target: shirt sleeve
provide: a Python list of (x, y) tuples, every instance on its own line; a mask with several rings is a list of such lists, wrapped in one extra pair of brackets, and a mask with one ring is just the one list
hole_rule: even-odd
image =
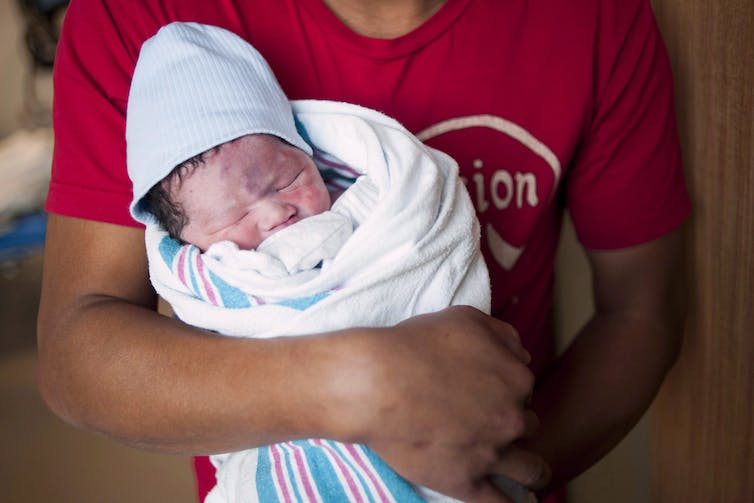
[(131, 226), (139, 225), (129, 216), (128, 207), (131, 197), (131, 185), (126, 168), (125, 131), (125, 114), (129, 84), (141, 42), (148, 37), (153, 28), (147, 23), (119, 23), (128, 26), (126, 30), (118, 28), (115, 20), (119, 13), (113, 12), (106, 1), (79, 0), (71, 3), (67, 12), (58, 47), (54, 71), (53, 119), (55, 138), (51, 180), (46, 203), (47, 211), (63, 215)]
[(672, 78), (669, 60), (648, 0), (618, 1), (599, 2), (604, 5), (598, 37), (594, 82), (595, 86), (594, 114), (567, 180), (566, 200), (579, 240), (588, 249), (612, 249), (630, 246), (660, 237), (682, 223), (688, 215), (690, 207), (685, 185), (676, 125)]

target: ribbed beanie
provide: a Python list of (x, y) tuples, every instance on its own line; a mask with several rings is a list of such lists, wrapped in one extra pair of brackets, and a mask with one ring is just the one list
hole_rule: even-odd
[(132, 216), (144, 224), (152, 218), (139, 203), (150, 188), (164, 178), (179, 164), (218, 145), (248, 134), (263, 133), (275, 135), (310, 154), (312, 150), (297, 132), (290, 104), (265, 60), (251, 45), (230, 31), (215, 26), (177, 22), (165, 26), (143, 44), (136, 65), (128, 98), (126, 125), (127, 159), (128, 172), (133, 184), (133, 198), (130, 208)]

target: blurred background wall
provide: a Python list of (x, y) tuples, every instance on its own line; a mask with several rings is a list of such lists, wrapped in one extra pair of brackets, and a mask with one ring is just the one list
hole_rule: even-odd
[[(28, 252), (11, 260), (0, 260), (0, 450), (0, 473), (1, 501), (11, 503), (36, 503), (54, 501), (86, 503), (139, 501), (148, 503), (195, 502), (194, 485), (189, 458), (152, 454), (125, 447), (93, 433), (80, 431), (65, 424), (50, 413), (39, 397), (36, 388), (35, 326), (42, 266), (41, 250), (30, 247)], [(8, 192), (8, 172), (18, 167), (17, 162), (50, 162), (38, 157), (50, 155), (46, 137), (51, 99), (51, 73), (42, 69), (32, 77), (29, 54), (24, 45), (24, 24), (17, 0), (0, 0), (0, 171), (0, 204), (5, 208), (14, 191)], [(0, 236), (8, 229), (8, 220), (0, 213)], [(36, 190), (32, 198), (40, 198)]]
[(0, 109), (0, 137), (5, 136), (19, 126), (20, 122), (22, 95), (22, 71), (24, 64), (25, 55), (22, 49), (21, 28), (21, 17), (16, 6), (15, 0), (0, 0), (0, 98), (2, 105)]
[(654, 6), (674, 66), (681, 141), (694, 212), (687, 230), (685, 264), (687, 272), (688, 310), (684, 347), (680, 358), (655, 402), (651, 424), (652, 495), (655, 501), (679, 502), (694, 501), (754, 502), (754, 64), (754, 3), (750, 0), (654, 0)]

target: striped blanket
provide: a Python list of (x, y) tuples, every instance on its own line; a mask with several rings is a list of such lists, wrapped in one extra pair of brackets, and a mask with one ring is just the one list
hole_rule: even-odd
[[(457, 174), (457, 165), (451, 158), (422, 144), (397, 122), (377, 112), (344, 103), (299, 100), (292, 105), (303, 136), (315, 151), (315, 159), (328, 182), (349, 187), (329, 212), (301, 221), (273, 235), (255, 250), (240, 250), (231, 242), (216, 243), (204, 253), (190, 245), (180, 245), (155, 226), (147, 226), (146, 240), (151, 279), (158, 293), (171, 304), (177, 316), (185, 322), (227, 335), (250, 337), (289, 336), (334, 330), (352, 326), (389, 326), (415, 315), (439, 310), (454, 304), (467, 304), (488, 312), (490, 297), (488, 273), (479, 249), (479, 228), (470, 199)], [(211, 457), (217, 469), (217, 485), (205, 501), (212, 503), (228, 501), (293, 502), (375, 502), (454, 501), (426, 489), (414, 487), (395, 473), (367, 447), (310, 438)]]

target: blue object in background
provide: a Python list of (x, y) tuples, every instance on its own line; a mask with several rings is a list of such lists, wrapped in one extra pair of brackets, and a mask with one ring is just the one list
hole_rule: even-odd
[(26, 3), (38, 11), (46, 14), (60, 7), (62, 7), (68, 4), (70, 0), (27, 0)]
[(41, 249), (44, 243), (47, 215), (43, 212), (38, 212), (18, 218), (11, 225), (8, 229), (0, 230), (0, 261), (17, 260), (34, 251)]

